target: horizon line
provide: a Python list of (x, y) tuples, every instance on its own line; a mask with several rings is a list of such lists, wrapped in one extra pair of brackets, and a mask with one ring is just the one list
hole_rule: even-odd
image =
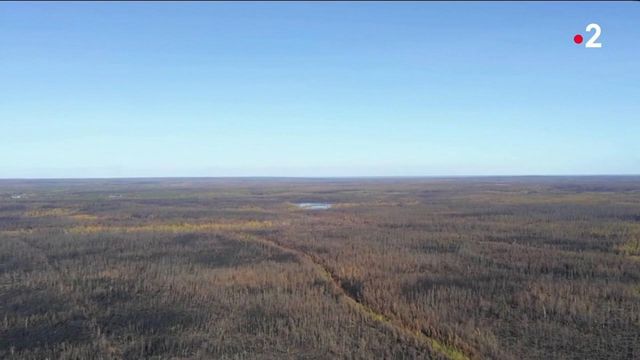
[(318, 176), (262, 176), (260, 175), (242, 176), (145, 176), (81, 177), (0, 177), (0, 181), (27, 181), (50, 180), (155, 180), (188, 179), (202, 179), (200, 180), (212, 179), (298, 179), (302, 180), (307, 179), (419, 179), (423, 178), (436, 179), (459, 178), (496, 178), (503, 177), (510, 178), (553, 177), (557, 178), (564, 177), (640, 177), (640, 173), (630, 174), (608, 174), (605, 173), (601, 174), (505, 174), (477, 175), (472, 174), (468, 175), (358, 175), (354, 176), (348, 175)]

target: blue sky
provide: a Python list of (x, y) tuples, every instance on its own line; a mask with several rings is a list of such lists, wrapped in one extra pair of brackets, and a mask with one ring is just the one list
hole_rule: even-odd
[[(640, 174), (640, 3), (378, 3), (71, 3), (0, 3), (0, 178), (35, 177), (232, 176), (406, 176), (556, 174)], [(594, 21), (602, 26), (602, 49), (587, 49), (571, 41), (578, 32), (589, 38), (584, 27)]]

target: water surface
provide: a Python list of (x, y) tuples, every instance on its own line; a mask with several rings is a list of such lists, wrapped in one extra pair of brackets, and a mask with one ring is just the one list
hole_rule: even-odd
[(333, 206), (329, 203), (313, 202), (306, 202), (302, 203), (296, 203), (297, 206), (302, 209), (309, 210), (325, 210), (330, 208)]

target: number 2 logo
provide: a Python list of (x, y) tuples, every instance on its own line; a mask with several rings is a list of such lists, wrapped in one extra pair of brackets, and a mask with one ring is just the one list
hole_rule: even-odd
[(601, 48), (602, 44), (598, 42), (596, 42), (600, 36), (601, 34), (601, 28), (598, 24), (594, 23), (592, 23), (586, 26), (586, 32), (590, 32), (594, 29), (594, 33), (588, 41), (586, 42), (585, 47), (588, 48)]

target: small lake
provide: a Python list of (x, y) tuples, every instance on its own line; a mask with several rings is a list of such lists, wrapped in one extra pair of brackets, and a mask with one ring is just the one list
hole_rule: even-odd
[(309, 210), (323, 210), (330, 209), (333, 205), (329, 203), (311, 202), (305, 202), (303, 203), (296, 203), (295, 205), (302, 209)]

